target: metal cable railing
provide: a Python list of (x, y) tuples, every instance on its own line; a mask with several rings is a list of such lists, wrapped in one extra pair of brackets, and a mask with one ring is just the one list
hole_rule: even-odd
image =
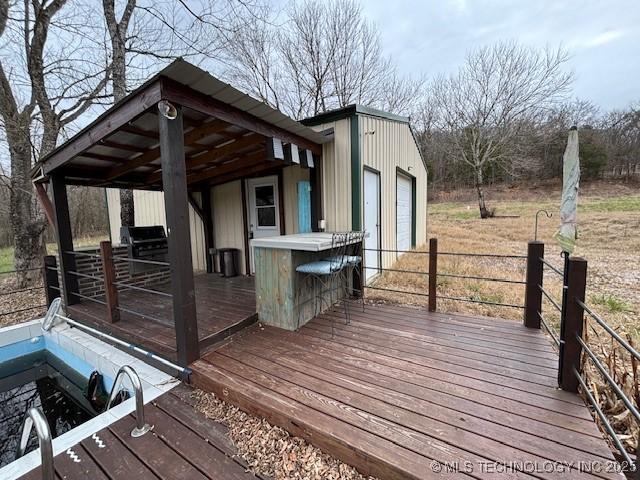
[(557, 347), (560, 347), (561, 342), (559, 338), (545, 319), (540, 311), (537, 311), (540, 321), (541, 325), (544, 327), (547, 332), (551, 337)]
[(542, 263), (545, 266), (554, 272), (562, 277), (564, 277), (564, 273), (559, 269), (549, 262), (543, 257), (538, 258)]

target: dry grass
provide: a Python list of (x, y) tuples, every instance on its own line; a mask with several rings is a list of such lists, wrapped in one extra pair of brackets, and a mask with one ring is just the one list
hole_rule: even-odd
[[(640, 190), (637, 185), (614, 185), (599, 183), (583, 187), (579, 207), (579, 238), (576, 254), (588, 260), (587, 303), (624, 337), (635, 345), (640, 335), (638, 316), (640, 309)], [(547, 186), (539, 189), (503, 188), (497, 192), (489, 192), (490, 206), (496, 208), (497, 218), (479, 220), (472, 192), (459, 192), (446, 195), (463, 201), (429, 202), (429, 236), (437, 237), (439, 251), (513, 254), (526, 255), (527, 241), (533, 238), (535, 213), (542, 208), (553, 214), (551, 219), (540, 215), (538, 238), (546, 243), (545, 257), (561, 269), (562, 263), (558, 246), (552, 238), (558, 223), (559, 186)], [(594, 321), (588, 321), (586, 331), (589, 344), (609, 368), (615, 378), (638, 406), (640, 398), (638, 372), (628, 353), (618, 345)], [(524, 286), (509, 284), (438, 277), (438, 295), (520, 305), (524, 302)], [(438, 256), (438, 272), (518, 280), (525, 280), (525, 260)], [(592, 366), (587, 365), (586, 370), (589, 384), (630, 452), (635, 449), (639, 426)], [(523, 311), (519, 309), (443, 300), (438, 300), (438, 310), (506, 318), (521, 321)], [(385, 272), (375, 286), (427, 293), (427, 276)], [(426, 306), (427, 297), (393, 294), (369, 290), (366, 297), (370, 301), (398, 302)], [(406, 254), (397, 261), (396, 268), (426, 272), (428, 267), (427, 255)], [(545, 268), (545, 288), (559, 301), (561, 297), (562, 278)], [(560, 318), (549, 301), (543, 300), (543, 315), (556, 329)], [(426, 246), (416, 249), (424, 251)]]
[(213, 394), (195, 390), (192, 394), (198, 399), (195, 408), (209, 418), (226, 425), (229, 429), (229, 435), (240, 455), (247, 463), (250, 469), (259, 474), (269, 476), (275, 480), (366, 480), (373, 477), (363, 477), (353, 468), (324, 453), (300, 438), (290, 436), (284, 429), (270, 425), (266, 420), (248, 414), (234, 406), (220, 400)]

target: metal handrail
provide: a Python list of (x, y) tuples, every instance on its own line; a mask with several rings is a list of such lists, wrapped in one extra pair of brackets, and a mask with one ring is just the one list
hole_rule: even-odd
[(529, 258), (525, 255), (521, 255), (495, 254), (470, 253), (460, 252), (442, 252), (438, 251), (436, 255), (460, 256), (481, 257), (497, 258), (520, 259), (525, 259)]
[(557, 347), (560, 347), (561, 343), (560, 339), (558, 337), (551, 327), (548, 324), (540, 311), (537, 311), (541, 323), (549, 334), (553, 340)]
[(379, 249), (363, 248), (364, 251), (387, 252), (385, 253), (398, 253), (419, 254), (429, 254), (429, 251), (425, 251), (421, 250), (422, 251), (410, 250), (403, 250), (383, 249)]
[(614, 330), (600, 317), (588, 307), (585, 303), (580, 300), (576, 298), (575, 300), (578, 305), (582, 308), (603, 328), (617, 341), (633, 356), (640, 362), (640, 353), (635, 349)]
[(526, 308), (522, 305), (511, 304), (496, 302), (491, 302), (479, 300), (474, 300), (469, 298), (457, 297), (438, 295), (437, 298), (447, 300), (454, 301), (458, 301), (472, 303), (487, 305), (492, 305), (512, 308), (523, 309)]
[(636, 470), (635, 464), (620, 441), (617, 435), (606, 416), (593, 396), (582, 376), (574, 366), (573, 368), (573, 372), (581, 387), (583, 392), (589, 401), (592, 407), (593, 407), (603, 426), (618, 450), (625, 460), (632, 471)]
[(47, 420), (43, 412), (38, 408), (30, 408), (23, 423), (20, 441), (16, 455), (16, 459), (21, 458), (25, 453), (31, 432), (32, 428), (35, 427), (38, 438), (41, 457), (41, 467), (43, 480), (51, 480), (55, 479), (52, 441), (52, 437)]
[(543, 285), (538, 285), (539, 288), (541, 292), (549, 301), (558, 311), (558, 312), (562, 313), (562, 308), (553, 297), (550, 296), (547, 292), (542, 286)]
[(543, 264), (556, 273), (561, 276), (564, 276), (564, 273), (559, 269), (549, 262), (543, 257), (538, 258), (540, 259), (540, 260)]
[(583, 349), (586, 354), (602, 376), (614, 391), (618, 397), (625, 405), (638, 422), (640, 422), (640, 413), (620, 387), (615, 381), (599, 359), (588, 346), (581, 337), (576, 335), (576, 339)]
[(155, 265), (166, 266), (170, 266), (170, 262), (157, 261), (140, 259), (136, 259), (128, 257), (116, 255), (112, 255), (112, 259), (116, 260), (120, 260), (135, 263), (139, 263)]
[(454, 278), (475, 280), (495, 282), (514, 284), (519, 284), (526, 285), (525, 281), (498, 278), (463, 275), (459, 274), (443, 273), (438, 272), (438, 277), (447, 277)]
[(400, 273), (415, 274), (427, 275), (428, 277), (429, 273), (428, 272), (409, 270), (394, 269), (392, 268), (373, 267), (367, 266), (366, 265), (362, 267), (363, 269), (379, 271), (384, 271)]
[(105, 410), (106, 411), (110, 409), (116, 397), (119, 392), (118, 388), (123, 376), (126, 375), (130, 380), (134, 390), (135, 401), (136, 405), (136, 426), (131, 432), (131, 436), (135, 438), (143, 435), (154, 428), (145, 422), (144, 408), (143, 391), (141, 382), (139, 377), (133, 368), (127, 365), (120, 368), (115, 378)]
[(426, 293), (417, 292), (405, 291), (401, 290), (369, 286), (365, 285), (362, 287), (369, 289), (376, 290), (385, 291), (402, 294), (415, 295), (427, 297), (430, 296)]

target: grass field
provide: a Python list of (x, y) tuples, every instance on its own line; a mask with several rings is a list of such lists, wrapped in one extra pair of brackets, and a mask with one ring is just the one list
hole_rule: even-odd
[[(578, 218), (579, 236), (575, 255), (584, 257), (588, 263), (587, 304), (637, 348), (640, 341), (640, 187), (636, 185), (614, 185), (599, 183), (581, 187)], [(545, 209), (554, 216), (549, 219), (542, 214), (539, 221), (538, 239), (545, 241), (545, 258), (562, 269), (561, 251), (552, 237), (559, 223), (560, 187), (537, 188), (506, 188), (488, 192), (490, 206), (496, 209), (497, 218), (480, 220), (472, 192), (455, 192), (443, 195), (446, 200), (429, 202), (428, 235), (438, 239), (438, 252), (462, 252), (516, 254), (526, 255), (527, 241), (533, 239), (535, 214), (539, 209)], [(586, 337), (591, 347), (609, 369), (616, 381), (636, 404), (640, 403), (640, 376), (637, 363), (594, 322), (587, 320)], [(524, 301), (524, 285), (438, 277), (438, 295), (482, 301), (522, 305)], [(438, 256), (438, 272), (517, 280), (525, 280), (525, 260)], [(632, 452), (636, 449), (639, 428), (630, 413), (589, 363), (585, 368), (590, 387), (628, 450)], [(500, 317), (522, 322), (523, 311), (519, 309), (445, 300), (438, 300), (438, 310)], [(427, 292), (427, 277), (422, 275), (386, 272), (376, 281), (376, 286), (423, 293)], [(426, 305), (427, 298), (414, 295), (401, 295), (367, 290), (368, 301), (388, 301)], [(427, 272), (427, 255), (405, 254), (396, 262), (395, 269)], [(560, 304), (562, 286), (561, 277), (545, 268), (544, 286)], [(551, 303), (543, 299), (543, 314), (553, 327), (558, 328), (559, 317)], [(427, 250), (425, 244), (416, 250)]]

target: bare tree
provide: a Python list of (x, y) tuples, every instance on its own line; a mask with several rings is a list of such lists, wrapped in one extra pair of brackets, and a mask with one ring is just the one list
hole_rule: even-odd
[[(103, 0), (103, 6), (104, 16), (108, 31), (111, 43), (112, 79), (113, 98), (115, 103), (127, 95), (126, 61), (126, 39), (130, 21), (136, 4), (136, 0), (128, 0), (119, 21), (116, 17), (115, 6), (115, 0)], [(135, 222), (134, 199), (133, 190), (129, 189), (121, 189), (119, 193), (120, 195), (120, 214), (122, 226), (133, 226)]]
[(326, 2), (307, 0), (293, 5), (286, 11), (285, 19), (272, 18), (232, 37), (229, 50), (227, 74), (231, 81), (258, 98), (296, 118), (301, 118), (355, 103), (390, 109), (397, 113), (407, 113), (412, 110), (423, 82), (402, 77), (389, 57), (383, 55), (379, 33), (373, 24), (366, 21), (359, 3), (354, 0), (333, 0)]
[(562, 48), (537, 50), (511, 42), (504, 42), (488, 47), (484, 47), (471, 52), (457, 74), (436, 79), (429, 90), (437, 109), (437, 116), (440, 127), (448, 133), (448, 156), (453, 161), (461, 161), (472, 169), (478, 197), (480, 216), (485, 219), (491, 213), (487, 207), (484, 191), (486, 169), (491, 165), (513, 173), (517, 171), (515, 167), (524, 168), (530, 159), (523, 155), (521, 138), (536, 122), (556, 105), (569, 90), (573, 77), (563, 69), (569, 57)]
[[(108, 80), (109, 69), (97, 57), (86, 58), (86, 48), (95, 47), (94, 32), (89, 31), (83, 19), (88, 13), (79, 3), (72, 8), (65, 8), (66, 0), (35, 0), (28, 2), (11, 4), (6, 0), (0, 0), (0, 39), (4, 53), (0, 61), (0, 115), (5, 132), (10, 158), (9, 177), (11, 219), (15, 264), (17, 271), (38, 268), (44, 247), (42, 235), (46, 226), (43, 214), (34, 198), (30, 175), (34, 160), (50, 152), (55, 146), (59, 135), (67, 126), (78, 119), (101, 95)], [(20, 283), (25, 285), (37, 274), (32, 272), (20, 276)], [(55, 45), (47, 41), (52, 32), (59, 38)], [(77, 39), (73, 44), (64, 41), (72, 36)]]

